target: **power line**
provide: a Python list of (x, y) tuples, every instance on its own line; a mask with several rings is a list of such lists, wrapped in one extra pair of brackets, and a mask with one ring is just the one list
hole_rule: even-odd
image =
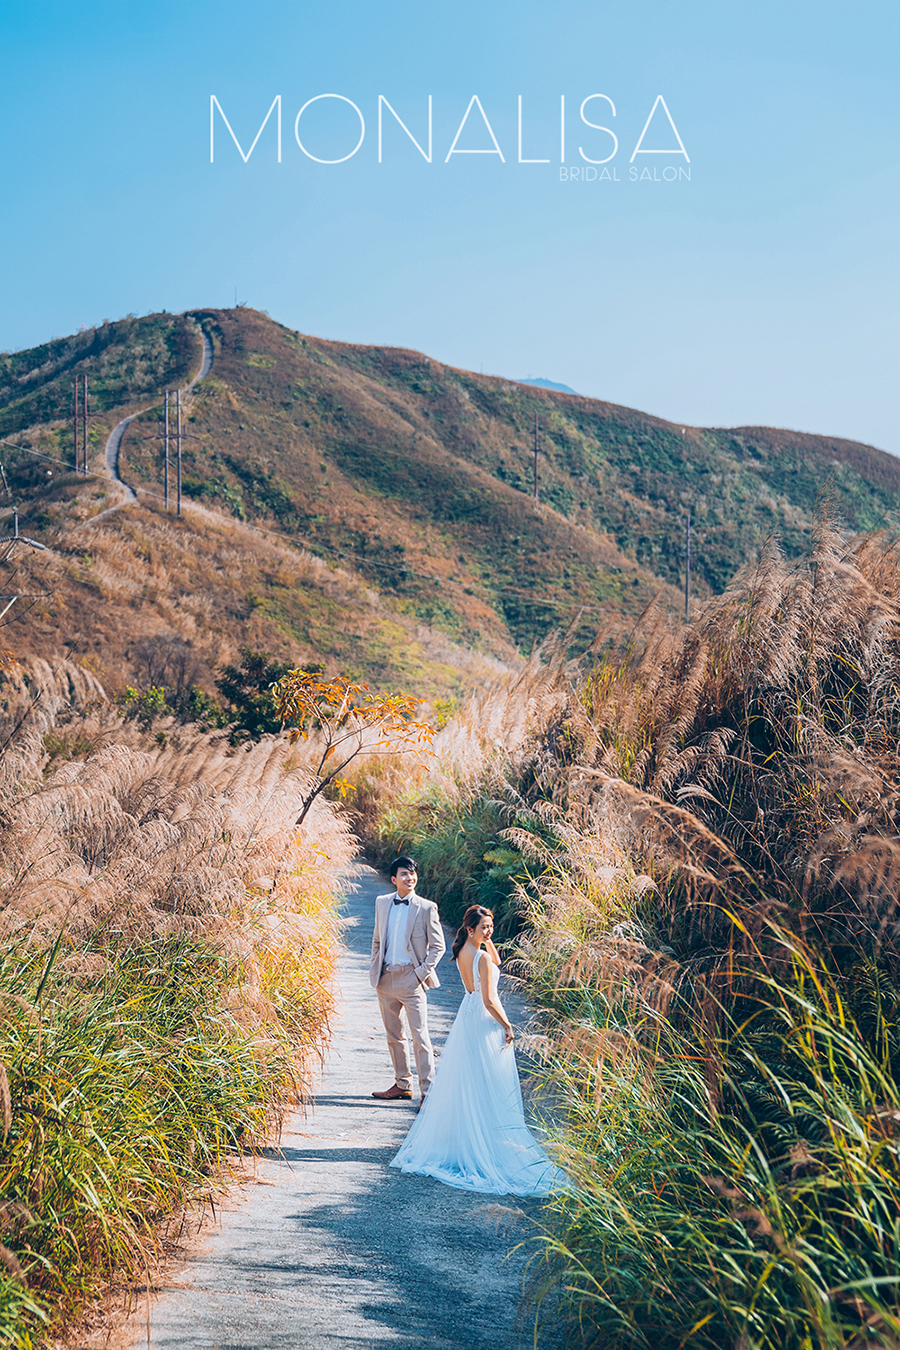
[[(23, 546), (32, 550), (47, 552), (46, 546), (31, 538), (20, 533), (18, 510), (14, 507), (14, 535), (0, 535), (0, 567), (5, 568), (10, 564), (17, 549)], [(0, 594), (0, 626), (5, 626), (15, 620), (2, 621), (16, 603), (25, 600), (32, 601), (25, 609), (26, 614), (44, 595), (37, 595), (19, 591), (13, 591), (7, 594)], [(14, 568), (10, 577), (10, 585), (14, 583), (18, 568)], [(14, 619), (24, 617), (21, 613), (14, 616)]]
[(78, 376), (76, 372), (73, 378), (74, 384), (73, 428), (74, 469), (77, 474), (79, 467), (78, 444), (79, 412), (79, 391)]
[[(83, 373), (82, 378), (82, 472), (87, 475), (88, 467), (88, 434), (87, 430), (89, 409), (88, 400), (87, 375)], [(76, 472), (77, 470), (77, 451), (76, 453)]]

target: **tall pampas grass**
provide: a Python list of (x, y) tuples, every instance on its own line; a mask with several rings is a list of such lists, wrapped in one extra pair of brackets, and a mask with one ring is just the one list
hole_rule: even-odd
[(567, 672), (568, 700), (541, 737), (533, 762), (544, 764), (538, 790), (553, 807), (559, 849), (522, 898), (528, 926), (520, 944), (519, 968), (544, 1011), (548, 1071), (567, 1115), (561, 1145), (573, 1188), (550, 1205), (543, 1248), (547, 1287), (561, 1286), (574, 1342), (591, 1347), (821, 1348), (900, 1344), (900, 1157), (896, 1145), (900, 1044), (898, 1014), (897, 774), (900, 564), (891, 540), (846, 541), (822, 522), (808, 563), (790, 569), (772, 546), (686, 629), (649, 613), (625, 645), (603, 650), (579, 673)]
[[(40, 1321), (72, 1314), (103, 1274), (123, 1265), (141, 1269), (156, 1246), (157, 1226), (173, 1208), (209, 1191), (229, 1152), (267, 1137), (290, 1102), (302, 1099), (328, 1034), (335, 941), (334, 889), (356, 850), (349, 827), (326, 802), (318, 803), (301, 831), (293, 823), (311, 778), (279, 737), (234, 752), (214, 737), (186, 736), (180, 744), (137, 748), (130, 729), (119, 743), (100, 685), (77, 666), (8, 665), (4, 684), (0, 892), (0, 1173), (3, 1177), (0, 1240), (9, 1256), (0, 1274), (0, 1343), (28, 1345)], [(75, 708), (103, 728), (78, 758), (50, 762), (46, 746)]]
[[(900, 551), (886, 536), (848, 541), (823, 517), (809, 559), (789, 566), (772, 544), (686, 627), (652, 607), (628, 635), (600, 633), (590, 652), (572, 662), (564, 642), (538, 666), (503, 714), (510, 741), (482, 733), (489, 720), (468, 712), (444, 733), (454, 755), (396, 806), (406, 851), (426, 850), (437, 875), (485, 820), (518, 861), (506, 868), (510, 898), (521, 923), (513, 966), (538, 1008), (537, 1048), (560, 1111), (557, 1148), (572, 1185), (546, 1208), (534, 1293), (560, 1299), (573, 1344), (605, 1350), (652, 1346), (662, 1350), (859, 1350), (862, 1345), (900, 1346), (900, 1109), (900, 773)], [(485, 706), (508, 699), (512, 687), (482, 695)], [(516, 819), (495, 814), (499, 802), (516, 803)], [(467, 862), (483, 883), (486, 865), (471, 853)]]

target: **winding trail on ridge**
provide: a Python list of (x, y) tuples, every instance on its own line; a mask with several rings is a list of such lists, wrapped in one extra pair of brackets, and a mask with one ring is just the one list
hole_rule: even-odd
[[(420, 1350), (507, 1350), (526, 1345), (550, 1350), (555, 1341), (534, 1338), (533, 1326), (517, 1321), (528, 1247), (510, 1251), (528, 1237), (528, 1227), (499, 1228), (489, 1202), (513, 1206), (536, 1217), (541, 1201), (481, 1196), (387, 1166), (413, 1119), (416, 1102), (375, 1103), (370, 1091), (388, 1086), (392, 1076), (375, 995), (368, 982), (374, 898), (391, 887), (369, 867), (341, 906), (345, 925), (338, 974), (340, 996), (330, 1051), (312, 1107), (287, 1119), (279, 1147), (265, 1150), (253, 1177), (227, 1194), (216, 1226), (182, 1264), (170, 1266), (155, 1282), (149, 1341), (140, 1298), (125, 1344), (140, 1350), (296, 1350)], [(442, 986), (429, 994), (430, 1025), (438, 1048), (443, 1043), (461, 998), (461, 980), (445, 955), (438, 967)], [(523, 1015), (508, 990), (503, 997), (515, 1021)]]
[[(159, 399), (126, 417), (116, 424), (108, 438), (105, 449), (105, 464), (110, 477), (126, 494), (124, 500), (98, 514), (85, 523), (92, 524), (124, 506), (137, 500), (137, 493), (121, 477), (119, 471), (119, 460), (122, 441), (126, 431), (134, 420), (158, 405)], [(202, 345), (202, 357), (199, 372), (187, 383), (186, 390), (190, 390), (210, 373), (213, 362), (213, 347), (212, 342), (205, 330), (198, 324)]]

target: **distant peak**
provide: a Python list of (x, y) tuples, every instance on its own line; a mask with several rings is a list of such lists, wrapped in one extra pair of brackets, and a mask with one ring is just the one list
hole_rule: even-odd
[(529, 376), (518, 380), (515, 382), (568, 393), (573, 394), (578, 393), (568, 385), (556, 382), (541, 377)]

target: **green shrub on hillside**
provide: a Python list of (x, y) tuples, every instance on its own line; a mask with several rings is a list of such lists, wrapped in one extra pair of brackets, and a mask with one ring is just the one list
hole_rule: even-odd
[(443, 921), (458, 927), (468, 906), (479, 903), (494, 911), (497, 938), (509, 937), (519, 926), (519, 890), (531, 879), (525, 858), (505, 837), (505, 831), (520, 824), (534, 830), (536, 821), (524, 805), (512, 799), (429, 788), (423, 796), (387, 805), (377, 824), (376, 852), (383, 864), (399, 854), (411, 854), (418, 862), (421, 892), (438, 904)]
[(281, 731), (281, 723), (271, 686), (289, 671), (289, 665), (274, 660), (268, 653), (241, 648), (240, 664), (224, 666), (215, 682), (222, 701), (208, 694), (197, 684), (152, 683), (144, 690), (129, 686), (116, 699), (127, 719), (136, 721), (145, 731), (158, 720), (171, 717), (181, 724), (193, 723), (205, 729), (228, 728), (232, 745)]
[(238, 520), (247, 520), (247, 515), (242, 492), (218, 475), (200, 479), (186, 475), (183, 481), (183, 490), (185, 495), (199, 501), (221, 501)]
[(240, 664), (225, 666), (215, 685), (231, 713), (230, 738), (234, 745), (243, 740), (254, 740), (265, 734), (278, 732), (282, 726), (272, 685), (286, 675), (291, 668), (289, 663), (275, 661), (266, 653), (242, 647)]

